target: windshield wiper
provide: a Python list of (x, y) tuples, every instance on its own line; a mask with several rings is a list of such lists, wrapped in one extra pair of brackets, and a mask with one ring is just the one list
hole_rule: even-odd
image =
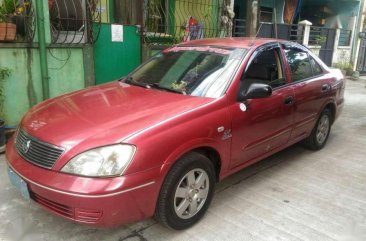
[(182, 90), (176, 89), (171, 88), (163, 86), (158, 83), (154, 83), (149, 86), (151, 86), (158, 89), (165, 90), (171, 92), (178, 93), (186, 95), (186, 92)]
[(153, 87), (154, 88), (164, 90), (171, 92), (178, 93), (186, 95), (186, 92), (181, 90), (169, 88), (170, 87), (161, 86), (160, 84), (156, 83), (149, 84), (145, 83), (138, 82), (134, 80), (132, 76), (128, 76), (124, 79), (124, 82), (129, 84), (138, 86), (146, 88), (148, 88), (148, 89)]
[(151, 88), (151, 86), (149, 84), (143, 83), (138, 82), (134, 80), (132, 76), (127, 76), (124, 80), (124, 82), (129, 84), (142, 87), (147, 88)]

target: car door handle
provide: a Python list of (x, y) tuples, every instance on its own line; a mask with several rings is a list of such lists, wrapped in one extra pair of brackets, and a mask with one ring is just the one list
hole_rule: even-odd
[(293, 96), (289, 96), (285, 98), (284, 103), (285, 105), (289, 105), (288, 106), (293, 104), (294, 100)]
[(330, 85), (328, 84), (324, 84), (323, 86), (322, 84), (321, 91), (324, 92), (328, 92), (330, 89)]

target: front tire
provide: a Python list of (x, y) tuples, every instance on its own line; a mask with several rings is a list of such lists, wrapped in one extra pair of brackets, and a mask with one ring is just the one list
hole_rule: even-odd
[(177, 230), (181, 230), (192, 226), (200, 220), (207, 210), (213, 197), (215, 182), (215, 171), (212, 162), (205, 156), (196, 152), (192, 152), (187, 154), (175, 163), (167, 175), (165, 179), (160, 192), (155, 215), (156, 219), (166, 226)]
[(304, 140), (303, 142), (306, 147), (312, 150), (318, 150), (322, 149), (325, 145), (328, 139), (330, 133), (331, 127), (331, 112), (329, 109), (325, 109), (321, 114), (318, 120), (309, 137)]

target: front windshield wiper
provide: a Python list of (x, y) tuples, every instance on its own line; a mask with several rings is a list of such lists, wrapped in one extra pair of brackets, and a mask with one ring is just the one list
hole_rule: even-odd
[(146, 88), (148, 88), (148, 89), (153, 87), (157, 89), (165, 90), (171, 92), (178, 93), (186, 95), (186, 92), (181, 90), (169, 88), (170, 87), (161, 86), (160, 84), (156, 83), (149, 84), (145, 83), (138, 82), (134, 80), (132, 76), (128, 76), (124, 79), (124, 82), (129, 84), (138, 86)]
[(134, 80), (132, 76), (127, 76), (124, 80), (124, 82), (129, 84), (142, 87), (147, 88), (151, 88), (151, 86), (149, 84), (143, 83), (138, 82)]
[(154, 83), (149, 86), (159, 89), (165, 90), (170, 92), (179, 93), (185, 95), (186, 95), (186, 92), (182, 90), (176, 89), (171, 88), (163, 86), (158, 83)]

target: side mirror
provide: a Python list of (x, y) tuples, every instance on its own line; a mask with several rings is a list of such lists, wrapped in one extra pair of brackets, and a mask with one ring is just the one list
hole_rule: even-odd
[(240, 90), (238, 97), (238, 101), (240, 101), (240, 102), (248, 99), (252, 99), (265, 98), (271, 96), (272, 92), (272, 88), (268, 85), (266, 84), (255, 83), (251, 84), (247, 90)]

